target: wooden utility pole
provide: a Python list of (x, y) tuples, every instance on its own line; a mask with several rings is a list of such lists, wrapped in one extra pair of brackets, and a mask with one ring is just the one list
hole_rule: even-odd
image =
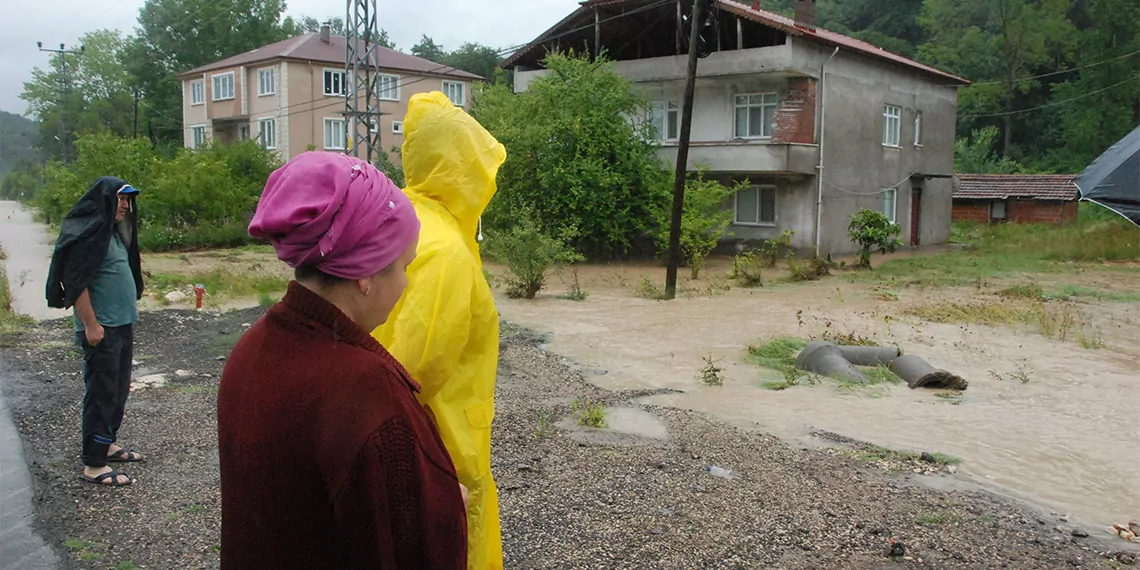
[(139, 96), (140, 96), (139, 89), (136, 87), (134, 90), (133, 133), (134, 138), (138, 138), (138, 118)]
[(669, 255), (666, 279), (665, 300), (675, 299), (678, 269), (680, 262), (680, 239), (688, 156), (690, 143), (693, 103), (695, 91), (695, 82), (699, 51), (698, 47), (700, 24), (703, 17), (702, 11), (704, 0), (694, 0), (692, 13), (685, 92), (682, 107), (682, 118), (676, 162), (673, 204), (669, 241)]

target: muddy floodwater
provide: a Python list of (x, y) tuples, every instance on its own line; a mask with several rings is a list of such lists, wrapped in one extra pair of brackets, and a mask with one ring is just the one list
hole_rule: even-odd
[(41, 320), (70, 315), (70, 311), (52, 309), (47, 306), (45, 293), (47, 275), (55, 237), (49, 234), (46, 227), (35, 222), (31, 213), (12, 201), (0, 201), (0, 244), (8, 258), (3, 262), (12, 292), (12, 311)]
[[(811, 429), (822, 429), (891, 448), (946, 453), (962, 459), (959, 474), (992, 490), (1071, 516), (1075, 521), (1102, 527), (1140, 517), (1140, 319), (1140, 303), (1098, 302), (1077, 307), (1086, 323), (1096, 330), (1104, 347), (1091, 351), (1072, 340), (1050, 340), (1034, 332), (1008, 327), (933, 324), (904, 314), (905, 307), (942, 300), (967, 300), (983, 294), (973, 288), (901, 289), (896, 300), (877, 298), (868, 285), (837, 277), (811, 284), (779, 284), (758, 289), (719, 290), (716, 283), (689, 286), (697, 291), (669, 303), (642, 299), (633, 294), (642, 273), (661, 281), (664, 272), (656, 268), (589, 269), (582, 275), (589, 298), (579, 303), (556, 297), (563, 285), (554, 279), (550, 295), (529, 301), (500, 298), (502, 318), (550, 334), (548, 348), (579, 363), (594, 384), (610, 389), (674, 389), (682, 392), (650, 397), (644, 402), (690, 409), (816, 446), (820, 441), (806, 439)], [(970, 386), (960, 397), (931, 390), (911, 390), (903, 384), (849, 389), (830, 381), (775, 391), (762, 387), (762, 382), (781, 379), (779, 373), (746, 362), (747, 346), (775, 336), (811, 337), (829, 330), (874, 338), (966, 378)], [(709, 355), (725, 370), (723, 387), (705, 387), (696, 377)], [(1134, 291), (1134, 273), (1100, 286)]]

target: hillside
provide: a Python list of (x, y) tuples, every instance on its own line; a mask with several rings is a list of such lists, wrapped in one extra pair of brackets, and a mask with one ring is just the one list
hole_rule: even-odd
[(4, 111), (0, 111), (0, 176), (4, 175), (23, 160), (38, 160), (38, 153), (34, 146), (38, 137), (37, 126), (35, 122), (22, 116)]

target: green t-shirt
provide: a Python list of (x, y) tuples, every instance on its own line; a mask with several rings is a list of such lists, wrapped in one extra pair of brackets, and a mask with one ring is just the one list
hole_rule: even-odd
[[(88, 290), (97, 321), (104, 327), (114, 327), (134, 324), (138, 319), (136, 286), (129, 262), (127, 249), (117, 231), (113, 231), (107, 253), (93, 282), (89, 285)], [(84, 325), (75, 312), (74, 318), (76, 331), (85, 331)]]

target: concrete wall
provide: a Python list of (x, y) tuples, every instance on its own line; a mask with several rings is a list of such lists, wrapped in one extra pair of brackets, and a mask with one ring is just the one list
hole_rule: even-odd
[(192, 82), (201, 80), (205, 84), (206, 75), (182, 79), (183, 118), (183, 130), (184, 146), (193, 148), (193, 127), (200, 126), (205, 127), (207, 141), (212, 140), (212, 125), (207, 119), (207, 110), (209, 103), (209, 95), (207, 90), (204, 102), (196, 105), (191, 104)]

